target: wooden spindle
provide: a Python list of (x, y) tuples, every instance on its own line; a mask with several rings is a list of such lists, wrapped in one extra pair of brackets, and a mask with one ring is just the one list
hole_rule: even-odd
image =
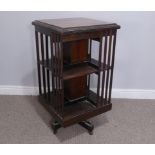
[(51, 53), (51, 70), (52, 84), (52, 101), (51, 99), (53, 107), (55, 108), (55, 93), (56, 95), (55, 90), (55, 78), (54, 80), (55, 76), (55, 68), (54, 70), (55, 66), (54, 51), (54, 45), (53, 47), (54, 43), (54, 37), (53, 32), (50, 37), (50, 41)]
[(101, 72), (101, 69), (100, 71), (101, 67), (101, 63), (102, 51), (102, 38), (103, 40), (102, 36), (100, 39), (99, 52), (99, 65), (98, 74), (98, 78), (97, 91), (97, 107), (100, 102), (100, 78), (101, 74), (100, 76)]
[(45, 60), (44, 53), (45, 55), (44, 50), (44, 43), (43, 36), (42, 32), (40, 36), (41, 38), (41, 49), (42, 61), (43, 65), (42, 66), (42, 70), (43, 82), (44, 96), (45, 98), (46, 96), (46, 84), (45, 73), (45, 69), (44, 65), (45, 61), (44, 63)]
[[(89, 47), (88, 56), (89, 62), (91, 60), (92, 46), (92, 39), (90, 37), (89, 42)], [(88, 98), (90, 87), (90, 76), (92, 75), (87, 75), (87, 96)]]
[[(109, 36), (109, 42), (108, 55), (107, 65), (110, 66), (111, 50), (112, 38), (112, 31), (110, 31)], [(107, 101), (108, 90), (109, 78), (109, 68), (107, 71), (106, 82), (105, 95), (105, 100)]]
[[(49, 65), (49, 51), (48, 40), (48, 36), (47, 34), (45, 39), (46, 43), (46, 60), (48, 67)], [(48, 93), (48, 100), (50, 100), (50, 82), (49, 69), (46, 70), (47, 77), (47, 81)]]
[(61, 87), (61, 103), (62, 117), (64, 113), (63, 114), (64, 110), (64, 87), (63, 74), (63, 43), (62, 36), (60, 36), (60, 54), (61, 66), (60, 73)]
[(56, 77), (57, 81), (57, 108), (59, 109), (57, 109), (60, 114), (61, 109), (60, 111), (61, 108), (60, 107), (61, 102), (60, 104), (60, 98), (61, 100), (60, 95), (60, 76), (59, 78), (60, 74), (60, 58), (59, 43), (59, 37), (56, 33), (56, 54), (57, 64), (56, 68), (57, 72), (55, 73), (57, 73)]
[(57, 111), (60, 115), (61, 111), (61, 102), (60, 87), (60, 65), (61, 67), (60, 60), (60, 56), (59, 41), (59, 35), (57, 34), (55, 34), (55, 54), (56, 62), (55, 60), (56, 63), (55, 68), (56, 74), (55, 79), (56, 77), (56, 99), (57, 107), (56, 105), (57, 109)]
[(109, 102), (111, 102), (111, 98), (112, 88), (113, 74), (114, 64), (115, 57), (115, 53), (116, 41), (117, 31), (115, 31), (113, 40), (113, 44), (112, 55), (111, 68), (111, 73), (110, 82), (109, 86), (110, 84), (109, 89)]
[[(106, 65), (107, 49), (107, 32), (105, 35), (104, 47), (104, 51), (103, 64)], [(102, 85), (101, 98), (102, 102), (104, 98), (105, 81), (105, 72), (107, 71), (103, 70), (102, 81)]]
[(39, 44), (38, 33), (36, 30), (35, 32), (36, 46), (36, 52), (37, 58), (37, 62), (38, 76), (38, 80), (39, 90), (39, 94), (42, 95), (41, 82), (41, 77), (40, 66), (39, 62), (40, 62), (39, 47)]

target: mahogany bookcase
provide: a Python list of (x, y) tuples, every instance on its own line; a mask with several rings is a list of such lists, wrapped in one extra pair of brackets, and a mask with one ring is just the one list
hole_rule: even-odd
[[(113, 74), (115, 53), (116, 37), (117, 30), (121, 27), (115, 23), (111, 23), (85, 18), (66, 18), (62, 19), (54, 19), (36, 20), (31, 23), (35, 26), (36, 49), (38, 73), (39, 95), (39, 100), (49, 112), (50, 112), (54, 119), (52, 126), (53, 132), (56, 133), (59, 127), (66, 127), (73, 124), (78, 123), (92, 134), (94, 127), (87, 119), (98, 115), (110, 110), (112, 109), (111, 97)], [(93, 43), (95, 43), (97, 47), (93, 49)], [(93, 82), (95, 78), (97, 82)]]

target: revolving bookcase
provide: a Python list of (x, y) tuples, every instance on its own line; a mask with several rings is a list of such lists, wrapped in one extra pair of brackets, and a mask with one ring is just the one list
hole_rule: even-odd
[(111, 97), (114, 63), (115, 54), (116, 36), (117, 30), (121, 27), (114, 23), (108, 23), (96, 20), (84, 18), (66, 18), (64, 19), (50, 19), (38, 20), (31, 22), (35, 27), (36, 48), (37, 60), (38, 73), (39, 95), (39, 102), (50, 112), (54, 119), (52, 126), (53, 132), (56, 133), (59, 127), (66, 127), (73, 124), (78, 123), (89, 131), (92, 135), (94, 126), (86, 119), (99, 115), (112, 109)]

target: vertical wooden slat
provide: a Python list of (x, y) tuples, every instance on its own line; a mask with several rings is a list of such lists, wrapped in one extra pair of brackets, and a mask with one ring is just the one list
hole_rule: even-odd
[[(107, 50), (107, 32), (105, 35), (104, 47), (104, 51), (103, 64), (106, 64)], [(103, 70), (102, 81), (102, 85), (101, 98), (103, 102), (104, 97), (104, 93), (105, 83), (105, 72), (107, 71)]]
[(100, 102), (100, 78), (101, 74), (100, 76), (101, 72), (101, 69), (100, 71), (101, 67), (101, 63), (102, 51), (102, 38), (103, 40), (102, 36), (100, 39), (99, 52), (99, 65), (98, 78), (97, 91), (97, 107)]
[(60, 73), (60, 59), (59, 46), (59, 37), (57, 33), (56, 37), (56, 41), (57, 51), (57, 92), (58, 102), (57, 100), (58, 109), (59, 115), (61, 111), (60, 95), (60, 77), (59, 79)]
[(59, 79), (60, 85), (59, 89), (60, 93), (60, 111), (61, 115), (63, 115), (63, 111), (64, 101), (63, 86), (63, 45), (62, 38), (63, 37), (59, 36), (59, 68), (60, 66), (59, 71), (60, 71), (59, 74)]
[(40, 58), (39, 53), (39, 44), (38, 33), (36, 30), (35, 32), (36, 46), (36, 52), (37, 58), (37, 62), (38, 76), (38, 80), (39, 90), (39, 94), (42, 95), (41, 84), (41, 77), (40, 66), (39, 62), (40, 60), (39, 56)]
[[(92, 39), (90, 37), (89, 42), (89, 47), (88, 56), (89, 62), (91, 60), (92, 46)], [(92, 75), (88, 75), (87, 78), (87, 97), (89, 95), (90, 85), (90, 76)]]
[(61, 105), (60, 100), (60, 77), (59, 79), (60, 71), (60, 63), (59, 48), (59, 37), (56, 33), (56, 56), (57, 64), (56, 68), (57, 72), (55, 73), (57, 73), (56, 77), (57, 89), (56, 87), (57, 91), (56, 89), (57, 93), (57, 110), (60, 114), (60, 103)]
[(54, 43), (54, 37), (53, 32), (50, 37), (50, 41), (51, 53), (51, 63), (50, 61), (51, 65), (51, 70), (52, 84), (52, 100), (51, 101), (54, 108), (55, 108), (55, 84), (54, 80), (55, 74), (55, 68), (54, 53), (54, 45), (53, 47)]
[[(41, 50), (42, 60), (43, 65), (44, 63), (45, 60), (44, 53), (45, 55), (44, 50), (44, 44), (43, 35), (42, 32), (40, 36), (41, 38)], [(45, 98), (46, 96), (46, 84), (45, 73), (45, 69), (44, 64), (43, 66), (42, 64), (42, 68), (43, 82), (44, 96)]]
[(62, 85), (63, 87), (63, 81), (62, 83), (63, 78), (62, 80), (63, 71), (62, 66), (63, 68), (63, 52), (62, 54), (63, 50), (62, 52), (63, 45), (62, 40), (60, 35), (57, 35), (58, 50), (58, 89), (59, 97), (58, 95), (59, 99), (59, 111), (61, 116), (63, 113), (63, 98), (62, 87), (63, 89)]
[(91, 49), (92, 45), (92, 39), (90, 37), (89, 42), (89, 60), (91, 60), (91, 59), (92, 49), (91, 51), (92, 47)]
[(57, 54), (57, 47), (56, 38), (56, 34), (53, 33), (54, 43), (55, 52), (54, 55), (55, 53), (54, 58), (54, 80), (55, 90), (55, 94), (54, 99), (55, 97), (55, 104), (54, 102), (55, 106), (56, 111), (58, 111), (58, 86), (57, 73), (58, 75), (57, 70), (58, 72), (57, 67), (58, 63)]
[(55, 95), (56, 100), (55, 105), (56, 103), (55, 108), (56, 106), (56, 111), (60, 114), (61, 109), (60, 106), (61, 108), (60, 103), (61, 105), (60, 100), (60, 96), (59, 92), (60, 86), (60, 80), (59, 76), (60, 72), (60, 65), (59, 50), (59, 39), (57, 34), (54, 34), (55, 38), (54, 36), (55, 40), (55, 43), (54, 41), (55, 47), (55, 86), (56, 86), (55, 90), (56, 96)]
[(111, 73), (110, 82), (109, 86), (110, 84), (109, 89), (109, 102), (111, 102), (111, 99), (112, 87), (113, 74), (114, 64), (115, 54), (116, 40), (117, 31), (115, 30), (113, 41), (113, 45), (112, 54), (111, 69)]
[[(109, 42), (108, 55), (107, 65), (110, 66), (111, 50), (112, 38), (112, 29), (109, 34)], [(109, 68), (107, 71), (106, 82), (105, 95), (105, 100), (107, 101), (108, 90), (109, 78)]]
[[(49, 65), (49, 51), (48, 40), (48, 36), (47, 34), (45, 39), (46, 43), (46, 60), (48, 67)], [(47, 80), (48, 94), (48, 100), (50, 100), (50, 80), (49, 71), (47, 68), (46, 72), (47, 76)]]
[(64, 88), (63, 73), (63, 45), (62, 36), (60, 36), (60, 77), (61, 91), (61, 114), (63, 117), (64, 105)]

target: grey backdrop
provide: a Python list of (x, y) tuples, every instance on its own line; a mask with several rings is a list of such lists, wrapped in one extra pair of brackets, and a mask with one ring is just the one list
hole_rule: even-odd
[(87, 17), (111, 22), (115, 22), (121, 25), (121, 28), (118, 32), (115, 64), (114, 79), (114, 88), (131, 89), (155, 89), (155, 23), (155, 12), (0, 12), (0, 85), (27, 86), (37, 86), (36, 61), (35, 54), (34, 33), (34, 29), (30, 22), (36, 19), (53, 18), (76, 17)]

